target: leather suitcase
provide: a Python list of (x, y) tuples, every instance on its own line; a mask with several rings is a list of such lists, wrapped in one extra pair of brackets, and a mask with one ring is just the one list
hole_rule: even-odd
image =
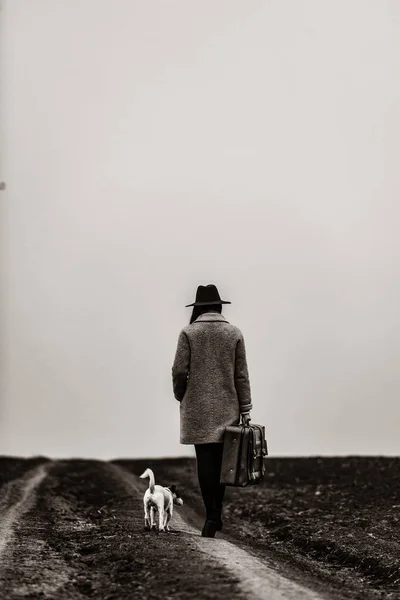
[(236, 426), (230, 426), (225, 429), (223, 445), (223, 454), (220, 478), (220, 483), (229, 486), (244, 487), (258, 484), (264, 479), (265, 467), (264, 460), (268, 453), (264, 426), (249, 423)]

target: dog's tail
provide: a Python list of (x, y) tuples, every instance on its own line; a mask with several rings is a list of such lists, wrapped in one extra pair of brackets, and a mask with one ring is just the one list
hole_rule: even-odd
[(149, 477), (149, 488), (151, 493), (154, 493), (155, 481), (155, 479), (153, 471), (149, 468), (147, 468), (141, 476), (140, 474), (140, 478), (144, 478)]

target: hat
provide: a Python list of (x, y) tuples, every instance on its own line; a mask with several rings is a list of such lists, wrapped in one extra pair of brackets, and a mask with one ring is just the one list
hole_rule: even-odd
[(217, 304), (232, 304), (228, 301), (221, 300), (217, 287), (212, 284), (205, 286), (200, 285), (197, 289), (195, 302), (186, 306), (186, 307), (197, 306), (203, 306)]

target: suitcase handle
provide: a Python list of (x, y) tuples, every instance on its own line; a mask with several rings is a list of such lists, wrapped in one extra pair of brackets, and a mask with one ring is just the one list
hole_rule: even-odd
[(243, 426), (249, 425), (251, 419), (250, 418), (250, 417), (244, 414), (241, 415), (242, 425), (245, 425)]

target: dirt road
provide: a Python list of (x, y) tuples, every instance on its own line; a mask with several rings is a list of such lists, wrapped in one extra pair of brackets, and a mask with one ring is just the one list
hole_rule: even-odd
[[(224, 503), (224, 529), (229, 535), (229, 540), (257, 555), (263, 562), (267, 559), (277, 572), (324, 594), (329, 590), (350, 600), (400, 600), (400, 457), (344, 457), (268, 457), (264, 483), (254, 488), (227, 488)], [(119, 460), (114, 463), (135, 475), (140, 475), (146, 467), (151, 467), (162, 481), (178, 483), (185, 496), (188, 505), (201, 515), (204, 511), (198, 486), (195, 458), (172, 458)]]
[[(243, 593), (245, 598), (251, 597), (257, 600), (283, 600), (287, 599), (306, 600), (319, 600), (321, 596), (311, 590), (297, 584), (279, 574), (264, 561), (237, 546), (228, 540), (225, 535), (221, 534), (215, 539), (205, 539), (200, 536), (200, 522), (196, 528), (189, 523), (187, 518), (190, 510), (183, 511), (186, 517), (177, 509), (174, 516), (174, 524), (180, 531), (192, 536), (195, 540), (198, 548), (211, 562), (218, 564), (232, 574), (238, 581), (237, 587)], [(120, 467), (112, 465), (112, 467), (124, 483), (129, 491), (139, 498), (143, 496), (143, 485), (139, 485), (139, 480)], [(191, 522), (199, 520), (193, 512)]]
[(315, 592), (281, 575), (263, 560), (235, 544), (223, 535), (212, 540), (201, 538), (199, 530), (199, 517), (185, 505), (182, 511), (177, 506), (173, 520), (174, 533), (161, 535), (144, 531), (142, 497), (146, 483), (118, 466), (98, 461), (44, 461), (33, 466), (28, 463), (24, 472), (20, 461), (15, 463), (15, 478), (8, 458), (0, 492), (0, 598), (10, 600), (25, 598), (80, 599), (84, 598), (129, 599), (157, 598), (176, 599), (249, 598), (275, 600), (317, 600), (330, 596)]
[(24, 514), (31, 509), (35, 502), (35, 491), (47, 474), (47, 470), (45, 466), (41, 465), (40, 466), (26, 473), (25, 476), (10, 482), (4, 486), (3, 493), (0, 499), (0, 513), (1, 517), (0, 526), (0, 563), (4, 560), (4, 554), (7, 554), (8, 550), (7, 546), (10, 546), (12, 539), (14, 529), (18, 524)]

